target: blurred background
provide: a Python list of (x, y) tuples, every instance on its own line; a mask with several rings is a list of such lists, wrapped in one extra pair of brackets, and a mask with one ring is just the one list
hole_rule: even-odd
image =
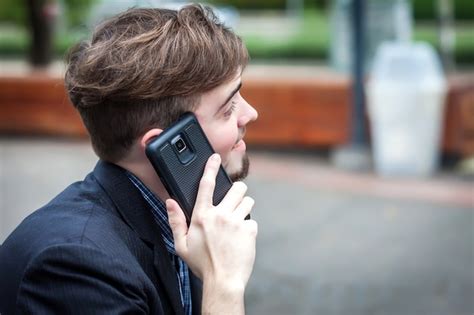
[[(259, 223), (258, 253), (254, 272), (248, 287), (246, 300), (247, 314), (474, 314), (474, 1), (470, 0), (214, 0), (205, 3), (213, 6), (221, 20), (243, 38), (252, 59), (244, 74), (243, 96), (260, 112), (259, 120), (249, 126), (246, 138), (252, 163), (248, 182), (251, 195), (257, 200), (254, 216)], [(178, 8), (187, 1), (129, 0), (1, 0), (0, 5), (0, 244), (27, 215), (50, 200), (70, 183), (83, 178), (95, 165), (96, 159), (79, 117), (68, 100), (63, 84), (64, 56), (69, 47), (79, 40), (88, 38), (95, 25), (105, 18), (134, 6)]]

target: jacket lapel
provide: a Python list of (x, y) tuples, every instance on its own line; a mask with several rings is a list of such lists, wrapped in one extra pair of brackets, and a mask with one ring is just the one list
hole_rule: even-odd
[[(162, 239), (159, 226), (155, 222), (149, 205), (140, 193), (128, 178), (124, 169), (114, 164), (99, 160), (93, 172), (99, 183), (107, 193), (126, 223), (138, 234), (141, 239), (153, 245), (154, 262), (154, 266), (159, 278), (162, 283), (161, 287), (164, 289), (175, 313), (184, 315), (184, 310), (181, 301), (176, 270), (172, 264), (164, 243)], [(195, 299), (193, 294), (193, 304)]]
[(163, 250), (167, 251), (165, 248), (161, 249), (154, 248), (154, 262), (155, 268), (158, 273), (160, 278), (164, 283), (174, 285), (164, 285), (164, 288), (167, 293), (176, 314), (184, 314), (184, 309), (181, 300), (179, 288), (178, 283), (178, 278), (176, 273), (176, 269), (171, 265), (169, 254), (163, 254)]
[(198, 278), (190, 271), (191, 294), (192, 298), (192, 304), (193, 314), (201, 314), (202, 304), (202, 281)]

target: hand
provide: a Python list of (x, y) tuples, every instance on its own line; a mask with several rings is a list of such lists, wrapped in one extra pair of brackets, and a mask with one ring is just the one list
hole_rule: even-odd
[(185, 216), (177, 202), (172, 199), (166, 200), (170, 226), (173, 232), (175, 247), (178, 254), (188, 265), (196, 276), (202, 279), (205, 287), (210, 284), (221, 289), (243, 293), (253, 268), (255, 257), (256, 238), (258, 227), (255, 220), (243, 220), (252, 210), (254, 203), (252, 198), (245, 196), (247, 186), (241, 182), (235, 182), (219, 205), (213, 207), (212, 200), (215, 186), (216, 178), (220, 164), (220, 158), (219, 154), (214, 154), (207, 162), (200, 184), (198, 193), (189, 228), (187, 226)]

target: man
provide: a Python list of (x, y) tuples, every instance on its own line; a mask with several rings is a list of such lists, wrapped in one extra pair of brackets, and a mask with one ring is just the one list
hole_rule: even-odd
[[(74, 183), (45, 206), (26, 218), (4, 243), (0, 250), (0, 313), (117, 314), (127, 313), (172, 314), (244, 314), (244, 290), (253, 268), (257, 225), (254, 220), (243, 220), (250, 212), (255, 202), (246, 195), (246, 185), (238, 181), (246, 176), (249, 167), (244, 138), (246, 125), (257, 118), (257, 112), (240, 96), (241, 74), (248, 59), (246, 48), (235, 34), (220, 24), (209, 9), (192, 4), (178, 11), (155, 9), (132, 9), (101, 24), (95, 31), (90, 42), (83, 42), (71, 51), (65, 80), (70, 99), (79, 112), (89, 133), (93, 147), (100, 160), (93, 171), (82, 182)], [(144, 153), (146, 144), (186, 111), (193, 111), (217, 153), (208, 160), (202, 179), (189, 228), (178, 203), (170, 198)], [(217, 171), (221, 163), (235, 182), (220, 205), (211, 205)]]

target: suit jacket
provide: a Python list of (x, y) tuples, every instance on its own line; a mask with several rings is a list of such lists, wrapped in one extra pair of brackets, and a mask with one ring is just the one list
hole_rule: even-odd
[[(160, 228), (155, 222), (150, 207), (122, 169), (114, 164), (99, 161), (94, 170), (83, 181), (72, 184), (45, 206), (26, 218), (6, 240), (0, 248), (0, 313), (4, 315), (18, 313), (51, 314), (185, 314), (181, 302), (176, 272), (162, 239)], [(202, 292), (202, 282), (190, 273), (192, 289), (193, 314), (200, 314)]]

